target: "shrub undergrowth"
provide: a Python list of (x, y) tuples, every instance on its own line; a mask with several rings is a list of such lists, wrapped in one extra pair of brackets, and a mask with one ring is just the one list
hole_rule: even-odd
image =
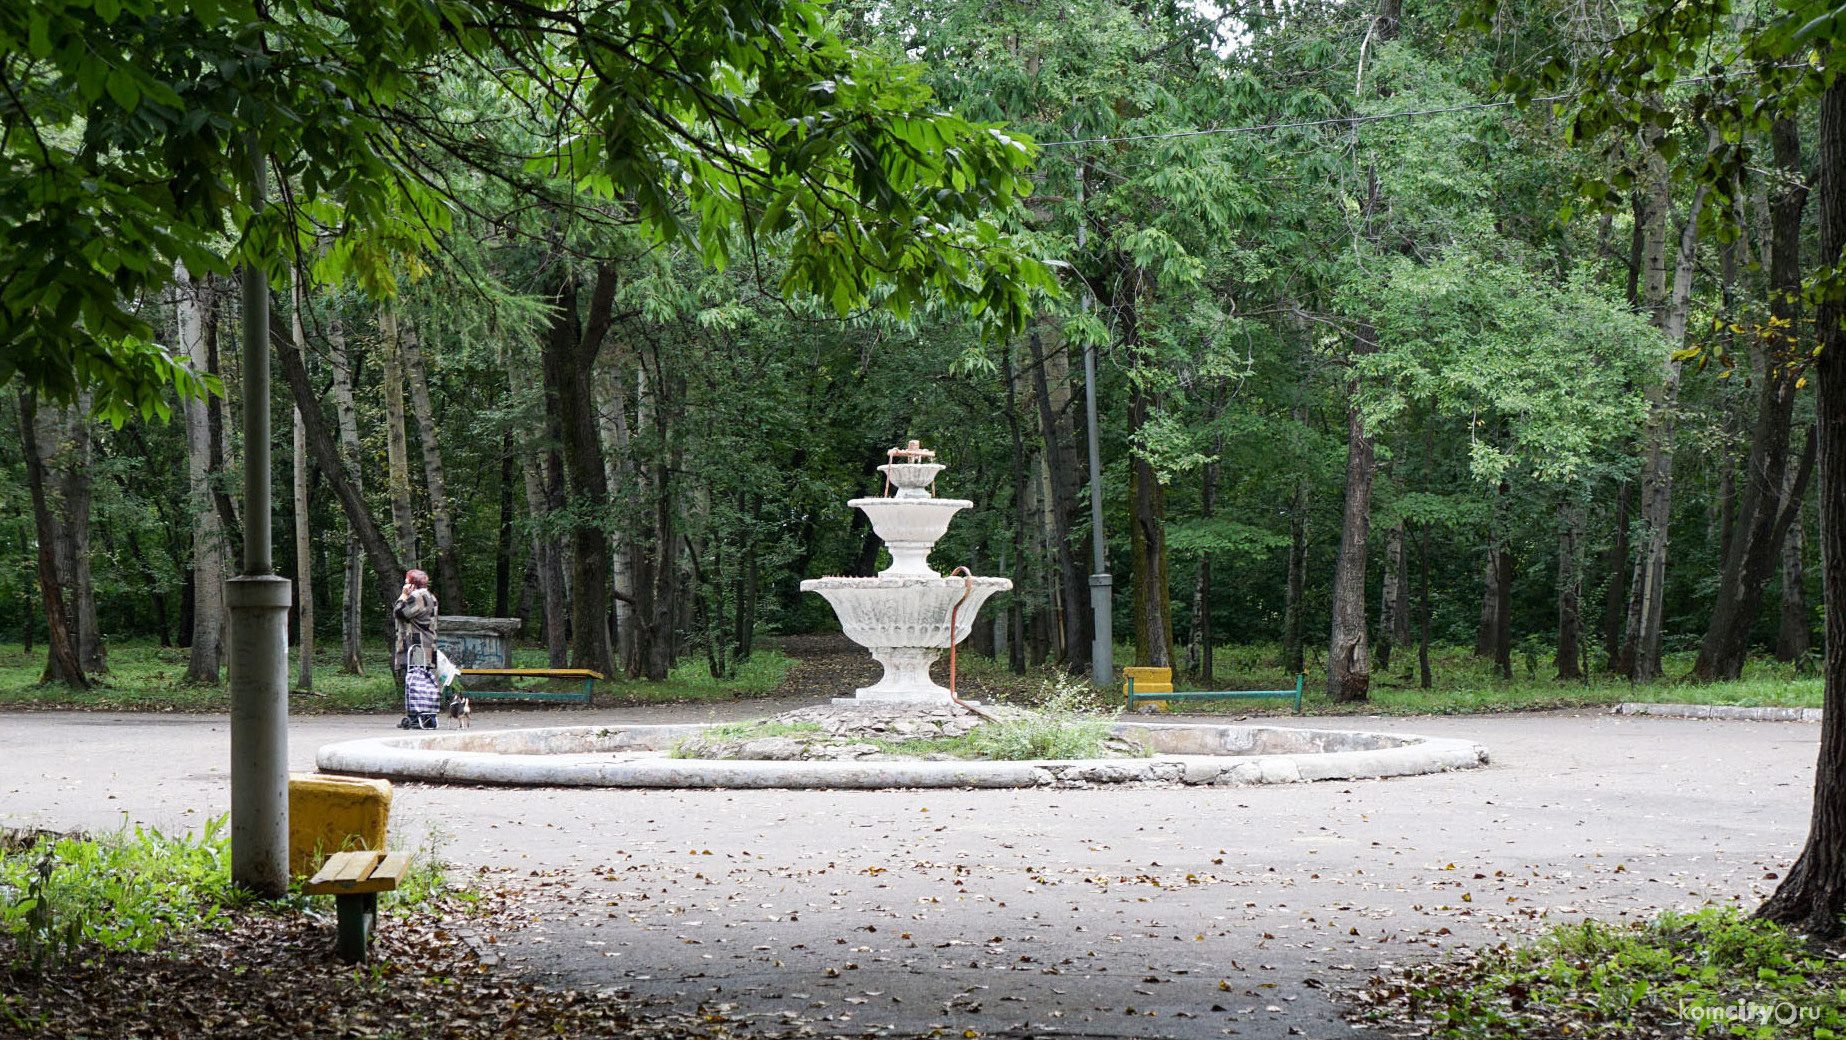
[(237, 900), (229, 870), (229, 839), (225, 816), (210, 821), (198, 838), (139, 827), (96, 837), (60, 837), (0, 851), (0, 929), (14, 940), (16, 960), (32, 970), (47, 970), (67, 961), (87, 942), (113, 950), (148, 950), (178, 930), (216, 925), (226, 919), (226, 907)]
[(1691, 914), (1668, 912), (1649, 922), (1622, 925), (1591, 921), (1557, 927), (1530, 945), (1476, 951), (1463, 959), (1415, 967), (1391, 978), (1377, 979), (1359, 995), (1370, 1021), (1413, 1027), (1434, 1037), (1497, 1040), (1535, 1036), (1610, 1037), (1701, 1036), (1831, 1040), (1846, 1035), (1846, 966), (1835, 956), (1768, 922), (1746, 918), (1729, 908), (1710, 908)]

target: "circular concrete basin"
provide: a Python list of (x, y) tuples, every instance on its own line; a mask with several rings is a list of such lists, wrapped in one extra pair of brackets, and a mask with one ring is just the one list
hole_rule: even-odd
[(410, 733), (324, 745), (317, 753), (317, 768), (328, 773), (418, 781), (507, 785), (674, 788), (785, 788), (818, 789), (1073, 787), (1145, 782), (1227, 786), (1405, 776), (1488, 765), (1488, 750), (1469, 741), (1396, 734), (1273, 726), (1122, 722), (1113, 727), (1115, 734), (1138, 741), (1153, 750), (1151, 757), (1078, 760), (1002, 761), (935, 760), (823, 761), (716, 760), (667, 757), (675, 743), (710, 728), (704, 725), (589, 726), (480, 732)]

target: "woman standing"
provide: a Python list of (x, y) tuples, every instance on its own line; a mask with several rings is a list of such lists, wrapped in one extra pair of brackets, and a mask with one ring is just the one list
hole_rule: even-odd
[(439, 612), (437, 598), (428, 588), (429, 576), (419, 568), (406, 572), (403, 589), (393, 608), (396, 625), (395, 663), (404, 678), (405, 717), (399, 724), (400, 728), (435, 729), (439, 705), (439, 689), (435, 676), (436, 654), (436, 635)]

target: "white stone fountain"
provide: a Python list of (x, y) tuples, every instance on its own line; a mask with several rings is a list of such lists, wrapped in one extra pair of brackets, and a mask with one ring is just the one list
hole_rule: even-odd
[[(973, 506), (972, 501), (934, 498), (931, 489), (943, 465), (928, 461), (935, 454), (912, 440), (906, 448), (891, 449), (889, 464), (880, 467), (895, 495), (850, 500), (848, 504), (865, 512), (875, 532), (891, 553), (892, 565), (870, 578), (837, 577), (803, 580), (801, 590), (821, 594), (837, 613), (846, 636), (868, 649), (885, 670), (880, 682), (833, 702), (841, 705), (950, 704), (951, 692), (931, 680), (928, 669), (942, 651), (966, 638), (982, 603), (993, 594), (1013, 587), (1006, 578), (942, 576), (929, 568), (928, 555), (957, 511)], [(950, 631), (951, 612), (955, 618), (954, 632)]]

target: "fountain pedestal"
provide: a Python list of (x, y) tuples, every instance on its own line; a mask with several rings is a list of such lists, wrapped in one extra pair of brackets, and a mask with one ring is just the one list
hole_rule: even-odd
[(893, 564), (872, 578), (829, 577), (802, 581), (801, 590), (821, 594), (834, 609), (848, 638), (868, 649), (885, 670), (880, 682), (857, 690), (852, 698), (835, 698), (836, 705), (949, 704), (952, 693), (929, 678), (929, 668), (942, 651), (966, 638), (982, 603), (993, 594), (1013, 587), (1006, 578), (942, 576), (929, 568), (927, 556), (955, 513), (974, 504), (967, 500), (935, 499), (928, 489), (944, 466), (916, 461), (934, 455), (911, 441), (908, 448), (893, 449), (890, 456), (910, 459), (880, 467), (898, 493), (890, 497), (855, 499), (848, 503), (866, 513), (877, 535), (892, 553)]

